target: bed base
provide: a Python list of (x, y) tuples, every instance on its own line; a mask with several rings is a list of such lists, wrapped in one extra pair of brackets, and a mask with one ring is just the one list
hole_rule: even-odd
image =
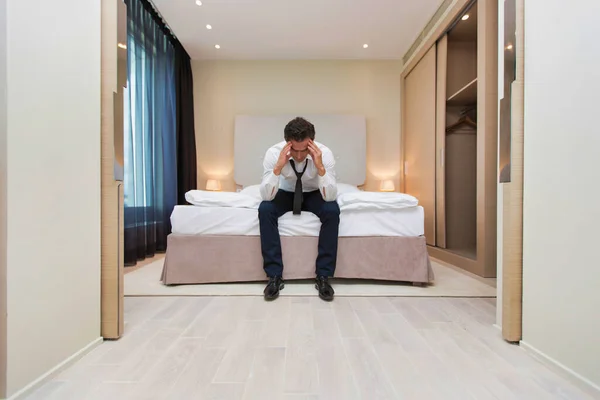
[[(263, 269), (260, 241), (259, 236), (226, 236), (170, 234), (161, 280), (166, 285), (263, 281), (267, 279)], [(432, 282), (434, 277), (424, 237), (340, 237), (338, 241), (338, 257), (335, 278), (345, 278), (410, 282), (414, 284), (425, 285)], [(312, 279), (315, 275), (315, 263), (317, 252), (318, 237), (281, 236), (281, 241), (284, 266), (283, 280)]]

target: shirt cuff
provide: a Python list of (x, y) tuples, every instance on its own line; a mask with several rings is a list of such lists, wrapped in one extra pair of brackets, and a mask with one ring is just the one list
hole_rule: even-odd
[(262, 196), (263, 200), (271, 200), (274, 198), (279, 186), (279, 180), (280, 176), (278, 176), (271, 172), (264, 180), (261, 188)]
[(318, 175), (318, 181), (321, 192), (323, 195), (323, 188), (326, 195), (324, 200), (329, 201), (334, 201), (337, 196), (337, 188), (335, 180), (332, 175), (327, 172), (322, 176)]

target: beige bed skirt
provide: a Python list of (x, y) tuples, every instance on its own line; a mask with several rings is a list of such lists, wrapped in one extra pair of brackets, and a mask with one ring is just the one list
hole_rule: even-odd
[[(170, 234), (161, 279), (165, 285), (262, 281), (267, 279), (263, 269), (260, 241), (259, 236), (223, 236)], [(432, 282), (434, 278), (424, 237), (340, 237), (338, 244), (338, 257), (335, 278), (346, 278), (397, 281), (425, 284)], [(318, 237), (297, 237), (281, 236), (284, 269), (283, 276), (285, 280), (314, 278), (317, 252)]]

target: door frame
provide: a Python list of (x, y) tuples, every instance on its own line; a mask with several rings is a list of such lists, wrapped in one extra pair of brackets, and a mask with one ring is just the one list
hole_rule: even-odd
[(524, 0), (515, 0), (515, 43), (513, 47), (515, 54), (515, 79), (512, 83), (511, 88), (510, 161), (510, 182), (502, 183), (503, 197), (503, 231), (502, 250), (502, 302), (501, 325), (503, 337), (510, 342), (518, 342), (522, 339), (523, 253), (523, 184), (524, 126), (524, 36), (525, 29), (524, 22)]
[(119, 76), (118, 59), (120, 50), (118, 46), (119, 41), (127, 37), (126, 14), (127, 10), (123, 0), (102, 1), (101, 31), (101, 206), (101, 336), (105, 339), (120, 339), (124, 330), (124, 291), (123, 282), (124, 278), (123, 233), (123, 197), (122, 183), (115, 175), (116, 150), (115, 139), (118, 135), (118, 127), (123, 125), (123, 121), (116, 122), (116, 108), (123, 105), (118, 99), (124, 92), (118, 88), (122, 85), (123, 77)]

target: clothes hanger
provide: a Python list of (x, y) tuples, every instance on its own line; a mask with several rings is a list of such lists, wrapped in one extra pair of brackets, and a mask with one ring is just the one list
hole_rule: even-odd
[(477, 128), (477, 123), (472, 120), (469, 116), (461, 116), (458, 121), (446, 127), (446, 133), (451, 132), (465, 125), (473, 128)]

